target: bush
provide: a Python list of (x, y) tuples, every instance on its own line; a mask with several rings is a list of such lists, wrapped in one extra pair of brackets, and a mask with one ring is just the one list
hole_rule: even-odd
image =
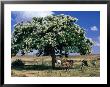
[(14, 67), (23, 67), (25, 65), (24, 62), (21, 61), (23, 60), (17, 59), (11, 63), (11, 66)]

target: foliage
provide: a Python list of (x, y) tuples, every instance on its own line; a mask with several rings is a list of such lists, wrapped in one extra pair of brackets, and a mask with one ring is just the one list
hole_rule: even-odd
[(77, 19), (71, 16), (67, 15), (60, 14), (62, 15), (51, 15), (44, 17), (32, 17), (34, 18), (30, 21), (26, 22), (22, 22), (15, 25), (13, 34), (12, 35), (12, 53), (16, 54), (19, 50), (29, 51), (33, 49), (40, 49), (44, 50), (46, 48), (48, 50), (52, 47), (56, 50), (58, 50), (68, 52), (68, 51), (80, 53), (82, 55), (89, 54), (91, 52), (91, 48), (93, 44), (93, 42), (85, 36), (85, 30), (78, 25), (76, 24), (77, 20)]
[(21, 61), (23, 60), (17, 59), (11, 63), (11, 66), (14, 67), (23, 67), (25, 64)]

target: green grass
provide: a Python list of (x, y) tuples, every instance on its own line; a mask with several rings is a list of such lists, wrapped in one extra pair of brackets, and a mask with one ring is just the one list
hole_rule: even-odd
[[(100, 75), (100, 60), (98, 60), (96, 59), (100, 56), (98, 55), (89, 55), (91, 56), (87, 56), (87, 60), (89, 64), (89, 67), (84, 66), (82, 70), (81, 69), (80, 67), (81, 63), (81, 59), (82, 61), (85, 57), (86, 56), (81, 56), (69, 57), (69, 59), (71, 59), (76, 60), (76, 61), (73, 66), (69, 71), (63, 70), (61, 68), (57, 68), (53, 70), (51, 64), (51, 57), (46, 56), (36, 57), (31, 57), (27, 56), (21, 57), (17, 57), (17, 56), (12, 58), (12, 62), (13, 61), (17, 59), (21, 59), (24, 63), (25, 61), (25, 66), (23, 67), (16, 67), (12, 68), (11, 73), (12, 77), (99, 77)], [(96, 61), (96, 67), (91, 64), (91, 61), (95, 59)]]

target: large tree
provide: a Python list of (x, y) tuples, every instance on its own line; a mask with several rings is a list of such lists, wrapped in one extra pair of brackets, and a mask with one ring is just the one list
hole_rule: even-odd
[(91, 48), (93, 44), (93, 42), (85, 36), (85, 30), (78, 25), (76, 24), (77, 20), (76, 18), (68, 15), (64, 15), (62, 14), (60, 15), (51, 15), (44, 17), (32, 17), (34, 18), (30, 21), (26, 22), (22, 22), (15, 25), (14, 30), (12, 34), (12, 39), (11, 46), (12, 54), (16, 55), (16, 53), (20, 50), (22, 50), (23, 53), (29, 51), (33, 49), (40, 50), (44, 50), (44, 54), (46, 52), (48, 52), (48, 56), (49, 54), (52, 58), (52, 66), (54, 69), (55, 65), (55, 58), (56, 58), (55, 54), (56, 50), (57, 52), (58, 50), (61, 55), (63, 50), (65, 53), (69, 51), (80, 53), (82, 55), (89, 54), (91, 52)]

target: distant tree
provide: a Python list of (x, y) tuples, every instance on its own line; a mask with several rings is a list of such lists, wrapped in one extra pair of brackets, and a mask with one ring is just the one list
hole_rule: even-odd
[[(13, 34), (12, 35), (12, 41), (11, 45), (12, 45), (11, 51), (12, 49), (12, 54), (16, 54), (19, 50), (22, 50), (26, 52), (32, 49), (40, 50), (44, 50), (44, 54), (46, 55), (50, 55), (52, 58), (52, 67), (55, 68), (55, 57), (56, 59), (55, 52), (57, 50), (59, 50), (59, 52), (62, 56), (62, 51), (66, 51), (64, 52), (67, 53), (69, 51), (80, 53), (82, 55), (88, 54), (91, 53), (91, 48), (93, 44), (93, 42), (85, 36), (85, 30), (78, 25), (76, 23), (77, 19), (71, 16), (67, 15), (60, 14), (62, 15), (51, 15), (44, 17), (33, 17), (33, 19), (31, 21), (27, 22), (22, 22), (15, 25)], [(67, 55), (67, 54), (64, 55), (68, 56)]]

